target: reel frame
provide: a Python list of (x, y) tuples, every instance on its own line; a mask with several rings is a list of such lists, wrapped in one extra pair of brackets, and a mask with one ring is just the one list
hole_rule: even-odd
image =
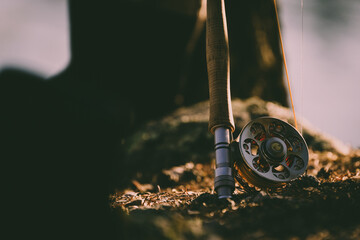
[(260, 117), (246, 124), (239, 135), (236, 140), (231, 143), (231, 149), (233, 164), (234, 177), (239, 184), (246, 190), (251, 190), (252, 188), (271, 189), (279, 190), (287, 183), (303, 174), (307, 167), (309, 159), (308, 147), (304, 139), (298, 131), (291, 125), (279, 119), (268, 117)]

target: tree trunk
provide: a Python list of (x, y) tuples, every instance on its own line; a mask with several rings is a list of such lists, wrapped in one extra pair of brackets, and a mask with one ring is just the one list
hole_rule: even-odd
[[(50, 84), (82, 100), (96, 103), (105, 107), (114, 117), (118, 118), (125, 131), (148, 119), (157, 118), (180, 106), (188, 105), (208, 99), (208, 85), (206, 68), (204, 15), (198, 14), (201, 6), (201, 0), (193, 1), (174, 0), (168, 1), (106, 1), (102, 2), (91, 0), (86, 2), (70, 1), (71, 44), (72, 59), (69, 67), (61, 74), (51, 79)], [(282, 77), (282, 65), (273, 2), (269, 0), (258, 0), (256, 1), (226, 1), (231, 62), (231, 89), (233, 98), (247, 98), (253, 96), (258, 96), (265, 100), (276, 101), (283, 105), (288, 105)]]

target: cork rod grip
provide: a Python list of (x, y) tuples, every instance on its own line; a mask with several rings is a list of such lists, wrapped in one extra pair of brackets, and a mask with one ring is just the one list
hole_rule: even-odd
[(209, 130), (214, 134), (215, 129), (218, 127), (223, 127), (228, 128), (232, 131), (234, 131), (234, 122), (232, 112), (230, 90), (230, 67), (229, 52), (227, 28), (224, 0), (207, 0), (207, 10), (206, 33), (206, 51), (207, 65), (209, 84), (210, 106)]

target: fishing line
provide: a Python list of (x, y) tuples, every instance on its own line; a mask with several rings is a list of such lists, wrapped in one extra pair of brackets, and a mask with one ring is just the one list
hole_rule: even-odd
[(295, 111), (292, 94), (291, 89), (291, 87), (288, 72), (286, 61), (285, 53), (283, 44), (281, 31), (280, 26), (279, 18), (277, 9), (276, 0), (274, 0), (274, 4), (276, 16), (277, 23), (279, 36), (282, 53), (286, 76), (288, 87), (289, 95), (292, 109), (294, 118), (294, 124), (296, 129), (299, 130), (297, 124), (296, 116)]
[[(304, 26), (304, 22), (303, 7), (304, 3), (303, 0), (301, 0), (301, 34), (300, 53), (300, 96), (301, 100), (300, 111), (300, 117), (304, 116), (303, 115), (303, 77), (303, 44)], [(302, 135), (303, 131), (303, 127), (301, 123), (300, 128), (300, 132)]]

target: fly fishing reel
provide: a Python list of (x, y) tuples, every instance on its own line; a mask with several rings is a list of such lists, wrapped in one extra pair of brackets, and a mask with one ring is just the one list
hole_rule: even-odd
[(308, 150), (306, 142), (298, 131), (294, 127), (287, 123), (278, 119), (269, 117), (262, 117), (254, 120), (250, 122), (243, 128), (236, 141), (232, 141), (231, 148), (233, 163), (234, 176), (237, 182), (245, 189), (249, 189), (249, 187), (256, 187), (264, 189), (279, 189), (286, 183), (298, 177), (304, 173), (308, 164)]

